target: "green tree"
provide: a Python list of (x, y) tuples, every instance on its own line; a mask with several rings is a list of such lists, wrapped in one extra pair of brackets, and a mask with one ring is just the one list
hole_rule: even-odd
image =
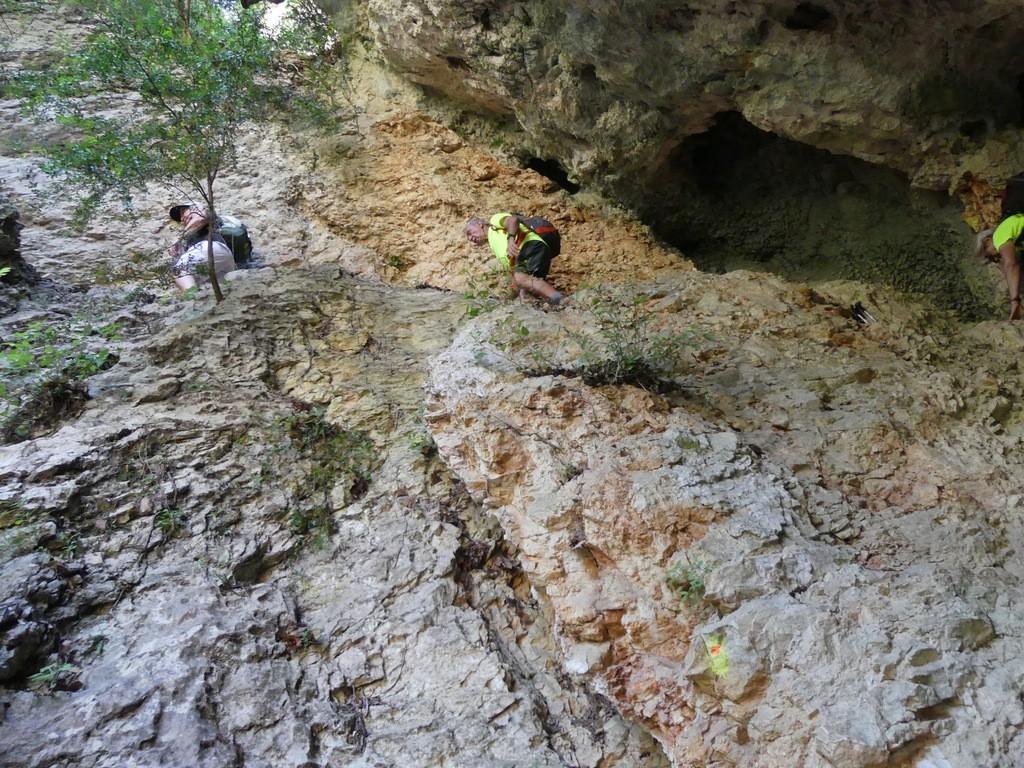
[[(15, 94), (24, 97), (27, 109), (42, 120), (55, 120), (68, 128), (71, 139), (42, 148), (44, 171), (61, 179), (80, 196), (77, 219), (82, 222), (106, 197), (114, 195), (129, 209), (133, 193), (156, 181), (204, 202), (208, 221), (216, 221), (215, 181), (235, 159), (237, 142), (245, 127), (287, 114), (291, 120), (300, 114), (323, 122), (329, 115), (325, 71), (331, 62), (325, 52), (333, 34), (327, 19), (309, 0), (290, 0), (285, 16), (271, 31), (263, 4), (245, 10), (235, 3), (212, 0), (71, 0), (82, 12), (90, 30), (83, 41), (72, 44), (58, 63), (42, 71), (23, 72), (11, 84)], [(223, 298), (214, 270), (211, 226), (207, 244), (209, 276), (218, 302)], [(114, 114), (103, 109), (112, 94), (128, 94)], [(282, 67), (283, 60), (302, 61), (301, 84), (295, 66)]]

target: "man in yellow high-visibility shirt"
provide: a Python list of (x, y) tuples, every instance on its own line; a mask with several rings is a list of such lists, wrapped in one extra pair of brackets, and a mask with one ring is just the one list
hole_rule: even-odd
[(1024, 240), (1024, 174), (1018, 174), (1008, 179), (1002, 196), (999, 224), (993, 229), (986, 229), (975, 236), (975, 255), (1000, 264), (1007, 284), (1011, 321), (1024, 318), (1021, 300), (1021, 278), (1020, 245)]
[(993, 261), (1000, 262), (1007, 285), (1010, 308), (1009, 320), (1018, 320), (1024, 317), (1021, 301), (1021, 267), (1018, 258), (1017, 242), (1024, 236), (1024, 213), (1007, 216), (995, 229), (984, 230), (976, 236), (976, 253)]
[(553, 305), (558, 305), (567, 298), (545, 280), (549, 272), (552, 258), (550, 248), (543, 238), (523, 224), (518, 216), (508, 213), (497, 213), (488, 221), (481, 218), (474, 218), (467, 223), (464, 230), (467, 239), (477, 245), (487, 241), (493, 253), (504, 266), (512, 271), (512, 282), (523, 298), (528, 292), (538, 296)]

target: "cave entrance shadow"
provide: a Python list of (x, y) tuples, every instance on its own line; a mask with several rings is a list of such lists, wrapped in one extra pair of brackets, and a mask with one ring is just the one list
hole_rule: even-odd
[(661, 238), (677, 248), (701, 270), (718, 273), (739, 269), (768, 271), (802, 283), (842, 278), (883, 284), (924, 297), (968, 320), (988, 315), (983, 300), (972, 293), (962, 271), (970, 231), (963, 220), (961, 204), (943, 193), (912, 189), (907, 176), (897, 171), (833, 153), (757, 129), (736, 112), (721, 113), (707, 132), (684, 139), (648, 179), (640, 215)]

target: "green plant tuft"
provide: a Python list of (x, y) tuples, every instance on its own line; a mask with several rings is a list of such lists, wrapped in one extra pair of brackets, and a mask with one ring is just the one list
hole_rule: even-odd
[(705, 578), (711, 567), (698, 556), (691, 561), (687, 556), (686, 561), (677, 563), (668, 570), (665, 577), (665, 582), (669, 589), (682, 601), (689, 602), (703, 598), (704, 594)]
[(661, 390), (667, 388), (684, 351), (701, 347), (701, 338), (695, 329), (682, 332), (659, 331), (654, 325), (656, 318), (653, 293), (634, 293), (627, 287), (599, 284), (583, 288), (573, 296), (574, 307), (588, 315), (589, 322), (587, 330), (567, 332), (569, 336), (580, 348), (580, 358), (577, 366), (581, 376), (590, 384), (632, 384), (650, 389)]
[(10, 528), (19, 527), (33, 523), (38, 519), (39, 513), (26, 510), (20, 501), (5, 501), (0, 503), (0, 530)]
[(154, 526), (165, 533), (168, 537), (172, 536), (183, 528), (187, 521), (187, 515), (181, 510), (177, 508), (165, 508), (156, 514), (154, 518)]
[(28, 678), (29, 686), (36, 690), (43, 690), (53, 691), (67, 686), (79, 670), (69, 663), (55, 663), (46, 666)]
[(117, 362), (117, 356), (105, 343), (121, 340), (119, 324), (94, 325), (87, 321), (77, 319), (64, 322), (33, 322), (0, 340), (0, 435), (5, 443), (26, 438), (58, 422), (65, 416), (74, 412), (85, 397), (81, 381), (110, 367)]
[(504, 301), (518, 294), (511, 287), (511, 274), (509, 269), (498, 266), (481, 273), (474, 273), (464, 270), (463, 274), (467, 275), (467, 285), (463, 294), (466, 317), (474, 318), (493, 311), (502, 305)]
[(425, 407), (421, 404), (417, 410), (412, 434), (410, 444), (411, 449), (418, 452), (425, 457), (429, 457), (435, 455), (437, 451), (437, 446), (425, 423)]
[(310, 539), (315, 546), (323, 544), (333, 531), (335, 499), (333, 495), (339, 483), (343, 483), (346, 496), (350, 499), (357, 499), (365, 495), (372, 479), (371, 470), (376, 460), (373, 443), (364, 432), (343, 429), (326, 421), (323, 410), (318, 408), (307, 411), (299, 411), (278, 422), (278, 426), (287, 436), (289, 448), (298, 453), (298, 459), (308, 466), (303, 482), (287, 515), (289, 529), (295, 536)]

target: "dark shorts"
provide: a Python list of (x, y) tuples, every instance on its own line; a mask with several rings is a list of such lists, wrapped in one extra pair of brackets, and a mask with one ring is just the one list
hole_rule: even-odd
[(542, 279), (546, 278), (549, 272), (552, 260), (549, 247), (543, 241), (533, 240), (523, 244), (516, 260), (515, 271), (524, 273)]

